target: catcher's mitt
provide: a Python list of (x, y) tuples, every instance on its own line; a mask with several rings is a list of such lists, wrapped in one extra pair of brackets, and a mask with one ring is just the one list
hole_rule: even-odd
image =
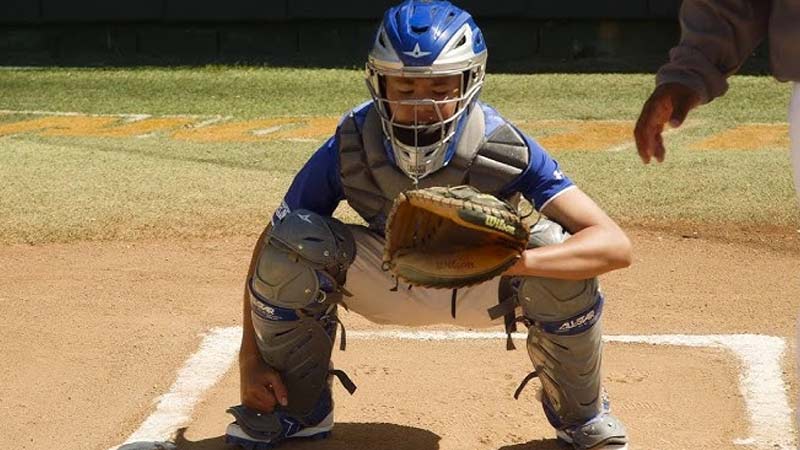
[(459, 288), (483, 282), (500, 274), (513, 264), (527, 247), (529, 227), (513, 206), (491, 195), (481, 193), (470, 186), (436, 187), (407, 191), (396, 198), (386, 224), (386, 243), (384, 253), (384, 268), (390, 270), (401, 280), (413, 285), (437, 288)]

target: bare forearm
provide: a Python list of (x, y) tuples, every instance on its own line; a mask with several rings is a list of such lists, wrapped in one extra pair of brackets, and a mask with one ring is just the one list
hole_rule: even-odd
[(536, 248), (526, 250), (516, 265), (506, 275), (535, 276), (562, 279), (588, 279), (610, 271), (630, 266), (631, 243), (621, 231), (605, 229), (601, 227), (590, 227), (580, 231), (563, 243)]

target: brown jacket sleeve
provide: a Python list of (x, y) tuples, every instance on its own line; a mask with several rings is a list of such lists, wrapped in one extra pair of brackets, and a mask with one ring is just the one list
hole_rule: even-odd
[(769, 31), (771, 65), (773, 74), (779, 81), (791, 81), (800, 82), (800, 0), (773, 0)]
[(765, 37), (769, 18), (770, 0), (684, 0), (680, 10), (681, 37), (679, 45), (670, 50), (670, 62), (661, 67), (657, 74), (656, 81), (658, 85), (669, 82), (681, 83), (693, 89), (699, 94), (704, 104), (727, 92), (727, 77), (734, 73)]

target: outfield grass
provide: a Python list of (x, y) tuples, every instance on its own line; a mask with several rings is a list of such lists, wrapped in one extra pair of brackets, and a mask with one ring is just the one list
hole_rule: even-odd
[[(295, 172), (316, 147), (316, 143), (280, 142), (226, 144), (181, 142), (160, 138), (66, 138), (20, 135), (0, 138), (0, 242), (5, 243), (232, 235), (257, 233), (283, 195)], [(765, 225), (794, 229), (799, 221), (786, 152), (774, 149), (755, 151), (689, 151), (687, 142), (712, 130), (744, 122), (785, 122), (789, 88), (768, 78), (740, 77), (733, 79), (730, 95), (693, 113), (692, 127), (668, 140), (670, 148), (667, 164), (642, 166), (632, 147), (616, 152), (554, 151), (566, 172), (623, 224), (715, 223), (754, 228)], [(0, 71), (0, 110), (78, 111), (88, 113), (215, 114), (244, 118), (296, 115), (336, 116), (367, 98), (359, 71), (233, 68), (213, 67), (205, 69), (132, 69), (128, 70), (64, 69)], [(561, 119), (635, 119), (652, 86), (652, 75), (490, 75), (483, 98), (512, 120)], [(344, 210), (345, 217), (354, 221), (352, 213)]]
[[(0, 109), (77, 111), (91, 113), (208, 114), (232, 115), (241, 118), (293, 115), (337, 115), (369, 98), (361, 71), (346, 70), (273, 69), (211, 67), (203, 69), (82, 69), (0, 70)], [(489, 74), (482, 97), (512, 119), (635, 119), (644, 100), (653, 87), (653, 75), (563, 75), (519, 75)], [(697, 112), (696, 117), (741, 122), (766, 122), (785, 121), (790, 86), (766, 77), (735, 77), (729, 95)]]

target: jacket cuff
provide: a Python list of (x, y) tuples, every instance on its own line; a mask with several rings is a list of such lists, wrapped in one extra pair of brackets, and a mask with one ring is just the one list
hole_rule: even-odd
[(701, 103), (705, 104), (717, 97), (724, 95), (728, 88), (726, 77), (715, 65), (708, 60), (704, 54), (690, 47), (680, 46), (673, 48), (670, 52), (670, 62), (661, 67), (656, 76), (656, 86), (667, 83), (678, 83), (686, 86), (698, 93)]

